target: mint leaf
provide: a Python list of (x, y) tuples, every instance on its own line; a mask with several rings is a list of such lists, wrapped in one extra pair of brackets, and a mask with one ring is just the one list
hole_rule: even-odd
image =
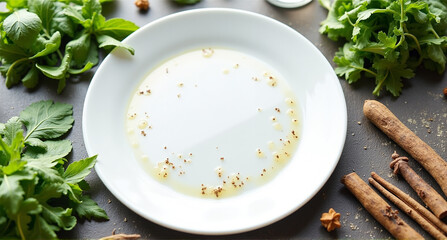
[(25, 139), (31, 138), (48, 139), (53, 139), (59, 137), (67, 132), (72, 127), (74, 120), (72, 116), (72, 106), (68, 104), (58, 103), (54, 103), (51, 101), (41, 101), (32, 104), (20, 113), (20, 117), (27, 129), (27, 134)]
[(26, 10), (22, 9), (14, 12), (5, 19), (3, 23), (3, 26), (8, 37), (16, 44), (21, 47), (26, 48), (30, 47), (37, 37), (39, 33), (42, 28), (42, 23), (40, 19), (37, 15)]

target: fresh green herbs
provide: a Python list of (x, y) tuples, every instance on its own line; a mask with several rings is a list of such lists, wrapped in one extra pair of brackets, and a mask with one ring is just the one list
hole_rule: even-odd
[(1, 25), (0, 32), (0, 58), (1, 62), (0, 71), (6, 78), (5, 84), (9, 88), (21, 82), (26, 88), (32, 88), (36, 86), (43, 75), (47, 77), (58, 81), (58, 92), (62, 91), (66, 84), (66, 79), (71, 75), (81, 74), (99, 63), (98, 48), (110, 50), (116, 47), (126, 48), (133, 55), (134, 49), (120, 41), (138, 28), (134, 23), (118, 18), (106, 20), (101, 13), (102, 9), (101, 3), (106, 0), (30, 0), (26, 1), (20, 0), (5, 1), (8, 12), (0, 12), (0, 21)]
[(329, 10), (327, 18), (321, 24), (320, 33), (327, 34), (330, 39), (335, 40), (341, 38), (348, 40), (341, 49), (335, 54), (334, 61), (338, 66), (335, 70), (338, 76), (343, 76), (350, 84), (358, 81), (362, 76), (375, 79), (376, 87), (372, 93), (378, 97), (384, 88), (394, 96), (399, 96), (403, 86), (402, 80), (412, 78), (416, 68), (422, 65), (431, 70), (441, 73), (445, 71), (447, 42), (446, 32), (447, 28), (447, 0), (362, 0), (335, 0), (331, 5), (330, 0), (320, 0), (321, 5)]
[(76, 217), (102, 219), (108, 219), (106, 213), (93, 200), (82, 193), (89, 188), (87, 183), (84, 179), (90, 172), (96, 161), (96, 156), (73, 162), (64, 170), (65, 158), (71, 151), (72, 147), (70, 140), (58, 140), (72, 128), (73, 121), (71, 105), (46, 101), (41, 101), (32, 104), (22, 112), (19, 117), (13, 117), (5, 123), (0, 123), (0, 238), (23, 239), (53, 239), (57, 238), (56, 232), (60, 230), (70, 230), (75, 226), (77, 221)]

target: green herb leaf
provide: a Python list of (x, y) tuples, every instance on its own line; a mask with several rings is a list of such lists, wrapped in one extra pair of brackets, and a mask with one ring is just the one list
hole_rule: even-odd
[(26, 10), (22, 9), (13, 13), (6, 18), (3, 23), (3, 26), (8, 37), (16, 44), (21, 47), (26, 48), (30, 47), (33, 43), (37, 37), (39, 33), (42, 28), (42, 23), (40, 19), (37, 15)]
[(123, 48), (127, 50), (133, 55), (135, 52), (135, 50), (131, 47), (130, 46), (119, 41), (107, 35), (97, 35), (96, 38), (99, 44), (99, 48), (114, 49), (112, 48), (118, 47)]
[(436, 70), (440, 73), (444, 72), (447, 61), (446, 53), (447, 47), (447, 5), (445, 1), (430, 0), (370, 1), (346, 0), (335, 0), (331, 5), (326, 1), (319, 1), (325, 8), (329, 8), (328, 16), (321, 24), (320, 33), (327, 34), (330, 39), (337, 40), (343, 37), (346, 41), (342, 49), (335, 54), (334, 61), (338, 66), (335, 70), (338, 75), (343, 77), (350, 83), (358, 81), (364, 71), (363, 77), (375, 77), (376, 86), (373, 92), (374, 95), (379, 95), (384, 88), (394, 96), (399, 96), (403, 86), (402, 80), (412, 78), (416, 69), (422, 64), (431, 70)]
[(0, 205), (4, 207), (9, 217), (17, 214), (23, 201), (24, 191), (20, 183), (21, 181), (26, 180), (30, 180), (34, 178), (34, 174), (27, 172), (20, 171), (22, 172), (15, 172), (12, 176), (3, 175), (2, 181), (0, 185)]
[(81, 197), (81, 203), (78, 203), (74, 204), (73, 210), (75, 211), (78, 216), (84, 218), (88, 219), (107, 220), (109, 219), (105, 211), (97, 205), (98, 204), (89, 197), (85, 195)]
[(71, 128), (74, 121), (72, 114), (72, 106), (68, 104), (58, 103), (54, 103), (51, 101), (41, 101), (32, 104), (20, 113), (20, 117), (27, 129), (27, 134), (25, 139), (31, 138), (48, 139), (53, 139), (59, 137), (67, 132)]
[(36, 64), (36, 67), (46, 76), (53, 79), (56, 79), (65, 81), (66, 74), (69, 68), (72, 56), (72, 52), (71, 48), (67, 48), (64, 56), (62, 60), (60, 65), (58, 67), (42, 65), (40, 64)]
[(28, 59), (33, 59), (41, 57), (49, 54), (54, 52), (58, 50), (61, 42), (61, 36), (59, 32), (58, 31), (54, 33), (49, 40), (45, 41), (45, 46), (42, 50), (31, 57)]
[(22, 82), (25, 87), (30, 88), (34, 88), (38, 83), (39, 72), (37, 68), (34, 66), (32, 67), (31, 67), (27, 74), (22, 78)]
[[(108, 219), (106, 214), (96, 203), (83, 193), (83, 189), (88, 189), (88, 185), (84, 179), (91, 171), (96, 161), (96, 156), (78, 161), (71, 164), (64, 170), (65, 157), (72, 149), (70, 140), (44, 140), (59, 137), (70, 129), (73, 123), (72, 110), (71, 105), (46, 101), (33, 103), (23, 111), (20, 118), (14, 117), (4, 124), (0, 122), (0, 221), (1, 237), (11, 239), (56, 239), (58, 230), (71, 230), (77, 223), (76, 216), (91, 219)], [(28, 129), (27, 137), (23, 137), (23, 124)], [(26, 139), (26, 148), (24, 148)]]
[(130, 34), (138, 29), (138, 26), (137, 26), (132, 22), (119, 18), (115, 18), (105, 21), (105, 23), (100, 27), (102, 28), (97, 29), (95, 33), (99, 35), (107, 35), (121, 41), (122, 40)]
[(91, 42), (91, 38), (89, 33), (83, 33), (79, 38), (72, 40), (71, 41), (67, 43), (67, 48), (71, 48), (73, 53), (72, 56), (72, 65), (77, 66), (77, 67), (86, 65), (86, 60), (87, 60)]
[(12, 63), (20, 59), (29, 57), (28, 56), (28, 54), (20, 47), (14, 44), (7, 44), (2, 41), (0, 41), (0, 58), (4, 60), (7, 63)]
[(67, 183), (76, 184), (83, 180), (89, 173), (91, 169), (92, 169), (96, 162), (96, 156), (97, 158), (96, 154), (95, 156), (84, 159), (71, 163), (67, 168), (63, 175), (63, 177)]

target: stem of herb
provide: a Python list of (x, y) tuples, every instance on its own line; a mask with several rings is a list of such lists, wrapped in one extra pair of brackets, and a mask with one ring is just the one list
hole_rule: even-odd
[(384, 77), (380, 80), (379, 81), (379, 82), (373, 92), (374, 95), (378, 96), (379, 93), (383, 86), (383, 84), (385, 81), (389, 73), (389, 71), (388, 69)]
[(21, 59), (20, 59), (16, 61), (12, 64), (11, 65), (8, 69), (7, 74), (5, 75), (9, 75), (12, 70), (15, 66), (16, 65), (20, 63), (25, 61), (29, 61), (29, 59), (27, 58), (23, 58)]

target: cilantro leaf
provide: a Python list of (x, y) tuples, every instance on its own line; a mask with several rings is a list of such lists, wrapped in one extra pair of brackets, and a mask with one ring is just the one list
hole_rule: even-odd
[(107, 220), (109, 219), (105, 211), (97, 205), (98, 204), (89, 197), (85, 195), (81, 197), (81, 203), (75, 203), (73, 207), (73, 211), (75, 211), (78, 216), (89, 220), (92, 219), (103, 220)]
[[(341, 37), (345, 39), (344, 47), (335, 54), (334, 61), (337, 65), (335, 72), (346, 79), (350, 84), (363, 78), (374, 77), (376, 84), (373, 94), (378, 96), (384, 88), (395, 97), (400, 96), (403, 86), (403, 79), (412, 78), (416, 69), (421, 65), (431, 70), (436, 70), (440, 73), (444, 72), (447, 61), (446, 53), (447, 49), (447, 5), (445, 1), (442, 2), (435, 0), (366, 1), (352, 0), (336, 0), (331, 4), (326, 1), (320, 1), (321, 5), (329, 10), (326, 19), (321, 22), (320, 33), (327, 34), (330, 39), (337, 40)], [(361, 77), (361, 71), (366, 73)]]

